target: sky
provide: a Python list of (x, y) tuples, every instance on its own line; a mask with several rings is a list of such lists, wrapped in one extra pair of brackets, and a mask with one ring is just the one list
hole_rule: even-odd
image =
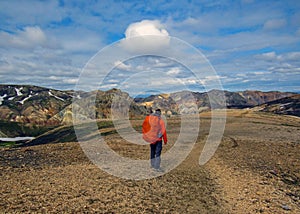
[[(251, 90), (300, 92), (300, 1), (290, 0), (283, 1), (257, 0), (221, 0), (213, 1), (205, 0), (173, 1), (167, 0), (147, 1), (93, 0), (89, 1), (79, 0), (70, 1), (58, 0), (47, 1), (19, 0), (0, 0), (0, 84), (29, 84), (63, 90), (72, 90), (88, 72), (84, 71), (97, 59), (97, 71), (90, 80), (90, 85), (95, 84), (101, 89), (120, 88), (132, 94), (147, 93), (152, 91), (165, 92), (172, 92), (186, 89), (199, 91), (211, 88), (210, 81), (218, 80), (224, 90), (234, 91)], [(201, 70), (202, 65), (191, 69), (188, 65), (191, 60), (196, 65), (200, 55), (212, 68), (212, 74), (206, 73), (199, 76), (196, 70)], [(174, 52), (181, 52), (176, 59), (170, 58), (168, 54), (155, 55), (169, 49), (171, 44)], [(105, 63), (100, 56), (102, 52), (107, 53), (108, 60), (113, 66), (104, 71), (101, 65)], [(132, 38), (140, 37), (154, 35), (158, 37), (153, 40), (149, 39), (130, 42)], [(192, 51), (187, 53), (180, 49), (180, 43), (189, 45)], [(123, 49), (129, 51), (128, 58), (118, 58)], [(149, 55), (143, 54), (151, 49), (155, 54)], [(106, 51), (113, 46), (114, 52)], [(199, 51), (197, 59), (194, 49)]]

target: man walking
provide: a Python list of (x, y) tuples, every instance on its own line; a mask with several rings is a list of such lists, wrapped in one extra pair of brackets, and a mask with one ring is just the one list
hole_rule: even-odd
[(161, 118), (161, 111), (160, 109), (156, 109), (156, 110), (153, 114), (147, 115), (143, 123), (142, 129), (143, 135), (143, 139), (148, 142), (150, 143), (150, 149), (151, 167), (155, 169), (157, 171), (162, 172), (162, 169), (160, 168), (161, 158), (160, 159), (162, 148), (162, 139), (166, 145), (168, 141), (167, 139), (167, 135), (165, 126), (164, 122)]

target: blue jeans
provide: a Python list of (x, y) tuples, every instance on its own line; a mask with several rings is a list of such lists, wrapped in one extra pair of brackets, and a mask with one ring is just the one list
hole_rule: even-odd
[(151, 151), (150, 155), (151, 161), (151, 167), (156, 168), (154, 169), (158, 169), (160, 168), (161, 158), (160, 159), (162, 148), (162, 141), (158, 141), (154, 144), (150, 144)]

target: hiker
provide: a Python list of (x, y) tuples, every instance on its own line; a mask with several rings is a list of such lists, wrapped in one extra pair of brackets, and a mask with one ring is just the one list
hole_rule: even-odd
[(143, 139), (148, 142), (150, 143), (150, 149), (151, 167), (155, 169), (157, 171), (162, 172), (162, 170), (160, 167), (161, 157), (160, 159), (162, 148), (162, 139), (166, 145), (168, 141), (167, 139), (167, 135), (165, 126), (164, 122), (161, 118), (161, 111), (160, 109), (156, 109), (154, 113), (147, 115), (143, 123), (142, 129), (143, 135)]

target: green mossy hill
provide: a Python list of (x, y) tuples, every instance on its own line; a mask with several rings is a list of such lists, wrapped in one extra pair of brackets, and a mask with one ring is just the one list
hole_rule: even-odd
[[(77, 137), (73, 126), (72, 125), (70, 126), (61, 126), (44, 133), (36, 138), (22, 145), (23, 146), (30, 146), (46, 144), (64, 143), (69, 142), (77, 142)], [(95, 123), (83, 123), (85, 124), (78, 125), (76, 130), (79, 131), (81, 136), (88, 136), (92, 133), (89, 131), (95, 129), (90, 127), (95, 125), (93, 124)], [(101, 121), (97, 123), (97, 125), (99, 130), (108, 128), (112, 128), (112, 130), (114, 126), (112, 121)]]
[(25, 136), (36, 137), (56, 127), (57, 126), (41, 126), (26, 124), (15, 122), (0, 121), (0, 137), (23, 137)]

